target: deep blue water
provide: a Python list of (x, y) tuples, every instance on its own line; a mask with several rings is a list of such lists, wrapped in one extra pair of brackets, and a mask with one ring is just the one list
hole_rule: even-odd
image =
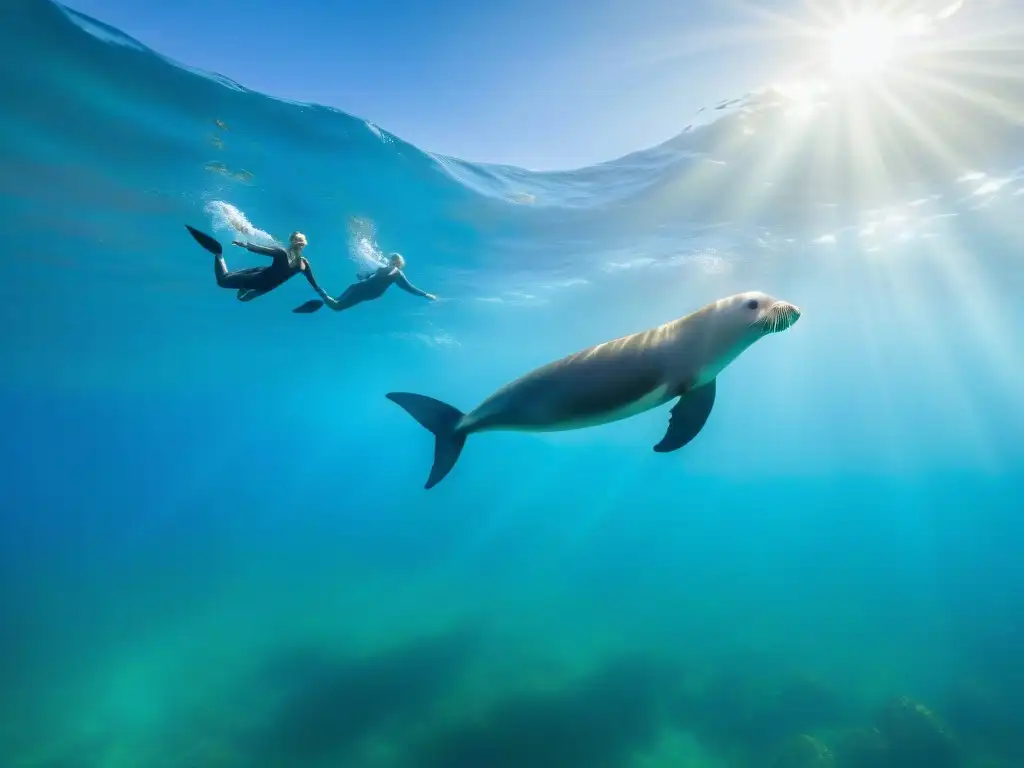
[[(889, 697), (909, 695), (943, 718), (970, 760), (1024, 761), (1022, 509), (1024, 478), (1024, 140), (1020, 44), (944, 52), (930, 87), (896, 82), (886, 94), (756, 92), (712, 110), (670, 142), (593, 168), (547, 174), (438, 157), (350, 114), (268, 97), (170, 62), (116, 31), (42, 0), (16, 0), (0, 31), (0, 213), (8, 240), (0, 315), (4, 328), (0, 388), (0, 765), (29, 768), (400, 767), (418, 768), (770, 766), (780, 743), (806, 732), (840, 751), (844, 731), (873, 727)], [(383, 394), (400, 389), (432, 395), (467, 410), (513, 377), (583, 347), (665, 322), (731, 293), (755, 288), (801, 305), (803, 317), (792, 329), (759, 342), (720, 375), (716, 408), (704, 432), (680, 453), (654, 454), (667, 422), (666, 407), (605, 427), (551, 435), (474, 435), (451, 476), (427, 492), (431, 437)], [(432, 304), (397, 291), (346, 313), (291, 314), (311, 293), (301, 278), (248, 305), (215, 286), (209, 257), (186, 234), (185, 222), (230, 241), (225, 204), (279, 240), (301, 228), (319, 280), (337, 295), (360, 268), (360, 250), (402, 251), (411, 281), (441, 298)], [(266, 263), (230, 248), (231, 268)]]

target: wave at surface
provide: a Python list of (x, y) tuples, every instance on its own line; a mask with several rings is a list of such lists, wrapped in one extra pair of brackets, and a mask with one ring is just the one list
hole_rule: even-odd
[[(711, 198), (716, 206), (733, 194), (749, 193), (751, 183), (787, 188), (785, 199), (767, 199), (745, 211), (732, 212), (757, 223), (814, 223), (806, 203), (826, 205), (848, 214), (913, 198), (915, 190), (947, 188), (963, 173), (980, 170), (992, 174), (1024, 163), (1019, 150), (1024, 89), (1019, 73), (1024, 67), (1024, 54), (1014, 47), (1021, 33), (1009, 33), (996, 50), (955, 48), (941, 53), (941, 82), (931, 90), (922, 82), (898, 83), (884, 94), (851, 94), (798, 86), (772, 86), (722, 103), (664, 144), (589, 168), (560, 172), (532, 172), (512, 167), (468, 162), (419, 150), (374, 125), (332, 108), (298, 103), (254, 93), (223, 77), (185, 70), (262, 102), (292, 108), (291, 118), (302, 114), (304, 126), (324, 139), (367, 138), (350, 132), (356, 123), (407, 170), (440, 172), (465, 190), (500, 203), (541, 208), (600, 210), (643, 207), (659, 218), (681, 215), (698, 222), (706, 211), (700, 202)], [(855, 183), (865, 159), (856, 148), (866, 137), (857, 131), (872, 129), (858, 113), (880, 108), (881, 100), (896, 104), (897, 110), (884, 116), (886, 140), (874, 148), (880, 154), (870, 161), (886, 169), (886, 176)], [(126, 35), (63, 7), (68, 19), (90, 35), (180, 70), (183, 66), (167, 60)], [(927, 126), (926, 134), (942, 133), (939, 147), (934, 136), (922, 140), (922, 130), (910, 113), (916, 101), (937, 101), (922, 118), (968, 113), (970, 130), (942, 130)], [(823, 174), (819, 160), (825, 151), (833, 157), (830, 171)], [(955, 168), (952, 158), (973, 164), (968, 168)], [(530, 214), (518, 210), (508, 215), (530, 218)], [(762, 173), (773, 166), (778, 173)]]

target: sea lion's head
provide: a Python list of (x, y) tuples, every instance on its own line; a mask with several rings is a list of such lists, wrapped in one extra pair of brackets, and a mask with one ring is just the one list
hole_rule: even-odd
[(742, 335), (753, 334), (754, 340), (770, 334), (786, 330), (794, 325), (801, 315), (800, 309), (792, 304), (758, 291), (752, 291), (734, 295), (722, 300), (717, 308), (718, 312), (735, 331)]

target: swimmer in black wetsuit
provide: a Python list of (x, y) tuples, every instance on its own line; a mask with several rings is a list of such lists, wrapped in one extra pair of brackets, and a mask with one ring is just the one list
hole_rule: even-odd
[(358, 274), (359, 283), (351, 284), (337, 300), (321, 293), (323, 300), (310, 300), (292, 311), (298, 313), (311, 313), (317, 311), (325, 304), (335, 311), (341, 311), (355, 306), (360, 303), (379, 298), (393, 284), (413, 295), (426, 298), (432, 301), (436, 300), (436, 296), (418, 289), (409, 282), (402, 271), (405, 265), (405, 260), (400, 254), (394, 253), (390, 255), (388, 264), (375, 270)]
[(250, 301), (277, 288), (296, 274), (303, 273), (312, 287), (325, 301), (331, 297), (317, 284), (308, 261), (301, 253), (307, 243), (306, 237), (300, 232), (292, 233), (288, 250), (277, 246), (269, 247), (234, 240), (233, 245), (258, 253), (272, 257), (273, 261), (269, 266), (247, 268), (229, 272), (223, 256), (223, 248), (217, 240), (187, 225), (187, 229), (198, 242), (215, 256), (215, 277), (219, 287), (237, 290), (237, 298), (241, 301)]

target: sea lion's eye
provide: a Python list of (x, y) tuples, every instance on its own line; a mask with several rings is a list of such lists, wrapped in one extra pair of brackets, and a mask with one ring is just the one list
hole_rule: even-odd
[(758, 308), (758, 301), (755, 299), (749, 299), (746, 304), (748, 308), (754, 310)]

